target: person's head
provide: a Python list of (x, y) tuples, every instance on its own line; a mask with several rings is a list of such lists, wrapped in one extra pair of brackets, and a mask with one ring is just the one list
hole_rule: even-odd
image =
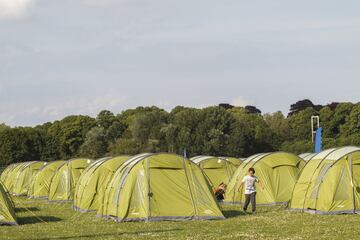
[(249, 168), (248, 173), (248, 175), (253, 176), (255, 175), (255, 169), (253, 168)]
[(226, 189), (227, 185), (226, 184), (222, 182), (219, 186), (219, 188)]

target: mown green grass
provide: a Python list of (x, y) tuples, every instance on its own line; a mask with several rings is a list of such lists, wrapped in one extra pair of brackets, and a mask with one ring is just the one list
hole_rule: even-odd
[(147, 239), (151, 238), (162, 239), (278, 239), (360, 239), (360, 216), (352, 215), (323, 216), (285, 211), (283, 207), (259, 207), (257, 216), (245, 215), (240, 211), (240, 207), (224, 206), (223, 210), (227, 219), (222, 221), (202, 221), (168, 222), (130, 223), (117, 223), (96, 217), (94, 213), (81, 214), (73, 211), (70, 204), (47, 203), (46, 201), (36, 201), (23, 198), (14, 198), (17, 209), (19, 226), (0, 226), (0, 240), (15, 239), (23, 240), (72, 239)]

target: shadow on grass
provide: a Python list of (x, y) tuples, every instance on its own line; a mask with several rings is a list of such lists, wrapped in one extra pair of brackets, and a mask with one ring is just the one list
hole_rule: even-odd
[(36, 211), (40, 211), (40, 209), (36, 207), (23, 208), (19, 207), (21, 208), (15, 208), (15, 211), (18, 212), (25, 212), (29, 211), (33, 212)]
[(243, 211), (231, 210), (223, 210), (223, 215), (227, 218), (235, 218), (239, 216), (243, 216), (246, 215)]
[(144, 231), (129, 232), (113, 233), (101, 233), (97, 234), (77, 235), (71, 236), (57, 237), (53, 237), (35, 238), (32, 239), (30, 238), (26, 240), (53, 240), (57, 239), (61, 240), (72, 239), (93, 238), (98, 239), (96, 238), (105, 237), (120, 237), (123, 235), (134, 235), (151, 234), (162, 233), (179, 231), (183, 231), (185, 229), (170, 229), (166, 230), (162, 230)]
[(38, 223), (51, 222), (57, 222), (62, 221), (62, 219), (57, 217), (49, 216), (32, 216), (28, 217), (18, 217), (18, 221), (19, 225), (34, 224)]

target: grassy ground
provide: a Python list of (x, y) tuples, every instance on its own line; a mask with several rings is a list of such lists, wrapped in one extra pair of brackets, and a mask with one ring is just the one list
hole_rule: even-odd
[(239, 207), (229, 206), (223, 207), (224, 213), (227, 219), (223, 221), (204, 221), (170, 222), (130, 223), (117, 223), (98, 218), (93, 213), (83, 214), (74, 212), (71, 208), (71, 204), (48, 203), (44, 201), (27, 200), (23, 198), (14, 198), (17, 208), (17, 213), (20, 226), (0, 226), (0, 240), (12, 239), (27, 240), (70, 239), (148, 239), (152, 237), (158, 239), (275, 239), (359, 239), (360, 233), (359, 223), (360, 216), (352, 215), (324, 216), (296, 213), (284, 211), (283, 207), (260, 207), (256, 216), (246, 215), (239, 211)]

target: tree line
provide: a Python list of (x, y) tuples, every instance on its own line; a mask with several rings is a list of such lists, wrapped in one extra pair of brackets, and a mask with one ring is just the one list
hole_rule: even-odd
[(291, 105), (289, 116), (285, 116), (280, 112), (262, 114), (260, 110), (254, 106), (240, 107), (235, 107), (228, 104), (222, 104), (201, 109), (178, 106), (169, 112), (154, 106), (126, 110), (118, 114), (105, 110), (100, 112), (95, 118), (88, 116), (78, 115), (68, 116), (61, 120), (47, 123), (33, 127), (10, 127), (4, 124), (0, 124), (0, 165), (6, 165), (16, 162), (36, 160), (49, 161), (72, 158), (82, 156), (96, 159), (105, 156), (112, 156), (124, 154), (135, 154), (143, 152), (170, 152), (182, 154), (185, 148), (189, 157), (197, 155), (208, 155), (246, 157), (256, 153), (282, 150), (295, 153), (309, 152), (313, 151), (311, 139), (310, 117), (319, 114), (324, 137), (324, 148), (339, 146), (352, 145), (360, 145), (360, 103), (333, 103), (325, 106), (315, 105), (309, 100), (303, 100)]

